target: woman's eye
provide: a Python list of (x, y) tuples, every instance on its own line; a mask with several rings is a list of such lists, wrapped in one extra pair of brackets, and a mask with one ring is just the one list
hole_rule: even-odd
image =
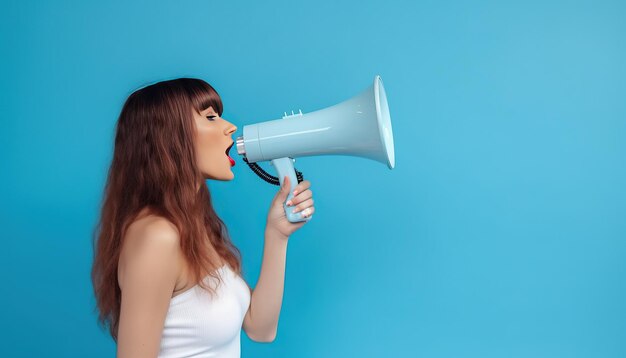
[(205, 117), (211, 121), (216, 120), (214, 119), (218, 116), (212, 115)]

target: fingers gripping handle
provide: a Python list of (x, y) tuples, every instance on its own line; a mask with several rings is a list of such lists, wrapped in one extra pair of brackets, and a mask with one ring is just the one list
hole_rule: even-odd
[(298, 182), (294, 166), (294, 158), (286, 157), (275, 159), (269, 162), (276, 168), (281, 187), (282, 187), (285, 175), (289, 177), (290, 185), (289, 193), (286, 200), (283, 205), (287, 219), (292, 223), (306, 221), (310, 220), (311, 216), (306, 218), (302, 216), (302, 212), (293, 213), (295, 206), (288, 207), (285, 203), (293, 198), (293, 191), (298, 183)]

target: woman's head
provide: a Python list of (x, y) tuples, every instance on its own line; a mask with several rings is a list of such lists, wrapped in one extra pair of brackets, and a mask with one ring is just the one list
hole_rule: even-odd
[(193, 115), (196, 131), (195, 143), (196, 153), (196, 164), (205, 178), (221, 180), (231, 180), (234, 176), (230, 168), (234, 165), (234, 160), (229, 157), (228, 153), (234, 142), (231, 135), (238, 128), (221, 117), (221, 109), (211, 104), (209, 107), (199, 111), (194, 110)]
[(181, 247), (194, 281), (209, 291), (215, 292), (201, 280), (208, 275), (216, 277), (215, 271), (224, 260), (237, 272), (241, 271), (240, 251), (232, 244), (226, 227), (213, 208), (210, 193), (203, 179), (231, 180), (233, 176), (225, 151), (232, 143), (231, 135), (237, 128), (222, 118), (222, 102), (213, 88), (201, 79), (181, 78), (156, 83), (137, 90), (130, 95), (124, 104), (117, 122), (113, 157), (108, 173), (99, 221), (94, 231), (94, 256), (92, 276), (100, 323), (108, 325), (112, 336), (116, 338), (120, 310), (121, 294), (117, 279), (117, 268), (126, 229), (145, 208), (148, 214), (161, 216), (172, 222), (178, 229)]
[[(192, 180), (201, 181), (205, 179), (230, 180), (234, 177), (229, 159), (225, 152), (233, 142), (231, 134), (237, 130), (236, 126), (221, 118), (223, 107), (221, 99), (215, 90), (205, 81), (189, 78), (181, 78), (156, 83), (142, 88), (131, 94), (124, 105), (117, 126), (116, 148), (138, 155), (134, 158), (142, 163), (156, 161), (149, 166), (160, 173), (168, 181)], [(181, 173), (188, 175), (181, 178)]]

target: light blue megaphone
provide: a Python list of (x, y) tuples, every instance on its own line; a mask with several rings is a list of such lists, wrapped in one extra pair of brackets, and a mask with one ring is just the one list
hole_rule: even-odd
[[(296, 157), (323, 155), (343, 155), (363, 157), (383, 163), (391, 169), (395, 167), (394, 145), (391, 121), (387, 100), (381, 77), (376, 75), (373, 85), (358, 95), (339, 104), (306, 114), (298, 113), (289, 115), (285, 114), (283, 118), (244, 126), (243, 135), (236, 139), (237, 152), (244, 157), (244, 161), (264, 180), (273, 184), (282, 185), (284, 176), (289, 176), (291, 186), (289, 194), (283, 206), (289, 222), (299, 222), (309, 220), (312, 216), (303, 219), (301, 212), (293, 213), (294, 207), (288, 207), (285, 203), (293, 197), (292, 193), (296, 186), (302, 179), (301, 173), (296, 171), (293, 164)], [(278, 178), (269, 175), (255, 163), (260, 161), (269, 161), (277, 170)]]

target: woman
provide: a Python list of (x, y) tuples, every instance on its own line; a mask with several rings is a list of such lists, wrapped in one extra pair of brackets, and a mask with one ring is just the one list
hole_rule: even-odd
[[(290, 223), (285, 216), (282, 204), (287, 198), (290, 185), (288, 177), (272, 202), (267, 216), (263, 260), (260, 276), (253, 292), (241, 278), (241, 255), (229, 238), (225, 225), (213, 209), (205, 179), (226, 181), (234, 178), (231, 168), (234, 162), (227, 154), (233, 143), (232, 134), (238, 128), (221, 117), (223, 107), (220, 97), (210, 85), (199, 79), (181, 78), (149, 85), (132, 93), (124, 104), (116, 126), (115, 147), (106, 185), (100, 220), (96, 229), (92, 276), (100, 324), (107, 326), (117, 345), (117, 357), (240, 357), (240, 332), (242, 327), (251, 340), (270, 343), (275, 338), (283, 295), (287, 242), (291, 234), (307, 222)], [(310, 182), (304, 180), (296, 186), (291, 204), (306, 216), (313, 215), (314, 211)]]

